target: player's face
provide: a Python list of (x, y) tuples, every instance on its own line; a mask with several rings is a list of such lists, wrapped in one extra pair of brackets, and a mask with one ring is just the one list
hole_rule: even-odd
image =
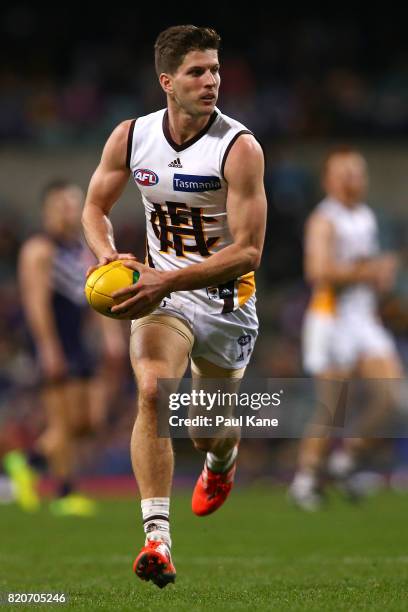
[(364, 158), (357, 153), (335, 154), (328, 162), (324, 182), (324, 186), (328, 194), (330, 194), (339, 199), (346, 204), (352, 205), (364, 200), (367, 192), (368, 182), (367, 166)]
[(47, 230), (56, 235), (68, 237), (74, 235), (79, 231), (81, 224), (81, 216), (84, 197), (82, 190), (78, 187), (74, 186), (69, 187), (51, 192), (48, 196), (44, 206), (44, 224)]
[(168, 75), (170, 89), (169, 94), (179, 108), (183, 110), (191, 116), (200, 116), (211, 115), (217, 102), (220, 80), (218, 54), (217, 50), (209, 49), (204, 51), (194, 50), (186, 54), (182, 63), (173, 75)]

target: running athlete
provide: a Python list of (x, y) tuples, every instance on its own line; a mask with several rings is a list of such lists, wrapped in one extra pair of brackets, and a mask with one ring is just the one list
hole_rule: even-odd
[[(255, 306), (254, 270), (259, 266), (265, 233), (266, 201), (263, 183), (264, 160), (262, 150), (252, 134), (240, 123), (222, 114), (216, 107), (220, 81), (218, 52), (220, 37), (213, 29), (190, 26), (172, 26), (161, 33), (155, 42), (155, 63), (160, 84), (167, 97), (167, 108), (140, 118), (121, 123), (108, 139), (99, 165), (91, 180), (83, 216), (83, 224), (88, 243), (101, 264), (120, 258), (140, 273), (140, 281), (115, 295), (133, 294), (114, 310), (119, 314), (125, 309), (135, 316), (131, 330), (131, 359), (138, 386), (138, 412), (131, 440), (131, 454), (135, 476), (139, 487), (146, 541), (134, 564), (134, 572), (143, 580), (151, 580), (160, 587), (174, 581), (176, 572), (170, 556), (169, 505), (174, 460), (171, 440), (157, 437), (157, 378), (181, 379), (190, 359), (194, 378), (242, 378), (256, 339), (258, 324)], [(193, 492), (192, 509), (198, 515), (207, 515), (220, 507), (231, 489), (235, 470), (238, 440), (236, 436), (223, 439), (196, 439), (195, 446), (206, 453), (205, 465)], [(133, 177), (142, 195), (147, 225), (147, 266), (117, 252), (108, 215), (127, 183), (129, 176)], [(160, 298), (163, 302), (153, 313), (143, 317)]]
[[(43, 231), (29, 238), (23, 246), (19, 258), (19, 279), (23, 309), (42, 384), (42, 394), (46, 415), (46, 428), (37, 445), (39, 453), (45, 457), (57, 486), (57, 498), (51, 502), (50, 510), (56, 514), (88, 515), (94, 512), (94, 502), (76, 492), (75, 474), (79, 458), (78, 452), (83, 434), (92, 430), (95, 418), (93, 412), (93, 395), (95, 391), (94, 361), (84, 341), (84, 328), (90, 314), (84, 294), (83, 287), (87, 269), (94, 259), (80, 235), (82, 206), (84, 199), (83, 191), (77, 186), (64, 180), (51, 182), (44, 190), (42, 207)], [(105, 354), (116, 355), (124, 354), (124, 342), (117, 322), (98, 315), (98, 322), (102, 326)], [(13, 452), (6, 457), (6, 466), (19, 488), (23, 500), (30, 497), (28, 490), (30, 480), (21, 453)]]
[[(323, 172), (323, 186), (327, 195), (319, 204), (307, 222), (305, 236), (305, 274), (312, 287), (312, 297), (304, 320), (303, 337), (304, 370), (316, 378), (321, 400), (324, 392), (329, 403), (333, 404), (329, 385), (322, 381), (347, 379), (354, 375), (360, 378), (375, 379), (389, 379), (402, 377), (402, 367), (392, 338), (382, 325), (377, 312), (378, 295), (392, 288), (395, 278), (397, 261), (394, 255), (380, 252), (376, 219), (373, 210), (365, 203), (368, 181), (366, 160), (358, 151), (346, 146), (331, 151), (325, 162)], [(314, 426), (310, 425), (300, 445), (298, 470), (290, 490), (291, 498), (304, 510), (317, 510), (322, 503), (322, 478), (330, 448), (330, 438), (313, 436)], [(368, 450), (374, 441), (360, 438), (346, 439), (344, 450), (333, 455), (331, 462), (334, 474), (344, 480), (353, 471), (362, 452)], [(377, 407), (375, 411), (384, 411), (387, 406)], [(374, 402), (370, 413), (374, 422)]]

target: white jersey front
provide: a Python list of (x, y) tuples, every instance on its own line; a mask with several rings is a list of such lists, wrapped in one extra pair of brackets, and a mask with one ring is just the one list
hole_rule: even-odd
[[(375, 291), (369, 284), (357, 283), (336, 290), (330, 286), (316, 287), (303, 323), (303, 361), (305, 370), (313, 375), (321, 374), (332, 367), (353, 368), (361, 356), (384, 356), (395, 352), (395, 347), (392, 337), (383, 327), (377, 316), (377, 299)], [(328, 219), (333, 228), (333, 252), (335, 260), (340, 263), (356, 262), (375, 257), (379, 251), (377, 222), (373, 212), (364, 202), (350, 209), (329, 196), (317, 205), (316, 212)]]
[[(227, 221), (226, 204), (228, 186), (223, 173), (227, 155), (232, 145), (241, 134), (251, 134), (242, 124), (215, 110), (206, 127), (192, 139), (180, 145), (173, 141), (169, 130), (167, 109), (136, 119), (130, 129), (128, 147), (128, 166), (141, 193), (145, 210), (147, 229), (147, 264), (159, 270), (181, 269), (191, 264), (198, 263), (232, 243)], [(178, 292), (180, 296), (187, 297), (209, 312), (226, 314), (243, 306), (255, 292), (254, 272), (218, 286), (185, 292)]]
[[(335, 260), (339, 263), (348, 263), (366, 260), (376, 256), (379, 252), (378, 233), (377, 223), (374, 213), (366, 204), (362, 203), (350, 208), (329, 197), (323, 200), (317, 207), (316, 212), (328, 219), (333, 226), (334, 234), (334, 241), (333, 248)], [(335, 291), (335, 311), (337, 316), (348, 315), (372, 314), (376, 311), (377, 295), (370, 285), (363, 283), (357, 283)]]

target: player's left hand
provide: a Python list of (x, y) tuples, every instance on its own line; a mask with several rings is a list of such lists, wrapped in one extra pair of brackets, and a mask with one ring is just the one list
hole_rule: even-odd
[(113, 253), (103, 255), (99, 258), (98, 262), (88, 268), (86, 274), (87, 279), (92, 272), (101, 267), (111, 262), (119, 260), (137, 260), (137, 257), (131, 253), (123, 253), (111, 252)]
[(136, 283), (112, 293), (113, 298), (122, 297), (128, 295), (132, 296), (120, 304), (112, 307), (112, 313), (119, 314), (126, 311), (126, 314), (130, 317), (139, 318), (149, 313), (155, 308), (159, 306), (162, 299), (170, 293), (171, 289), (170, 287), (169, 274), (149, 267), (132, 259), (133, 260), (123, 260), (123, 265), (139, 272), (140, 276)]

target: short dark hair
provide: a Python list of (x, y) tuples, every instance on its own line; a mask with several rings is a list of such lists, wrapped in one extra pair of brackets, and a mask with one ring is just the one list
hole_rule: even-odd
[(206, 27), (199, 27), (192, 25), (171, 26), (160, 33), (155, 42), (155, 65), (158, 77), (162, 72), (174, 74), (183, 61), (185, 56), (189, 51), (198, 50), (214, 49), (218, 51), (220, 46), (221, 38), (214, 29)]

